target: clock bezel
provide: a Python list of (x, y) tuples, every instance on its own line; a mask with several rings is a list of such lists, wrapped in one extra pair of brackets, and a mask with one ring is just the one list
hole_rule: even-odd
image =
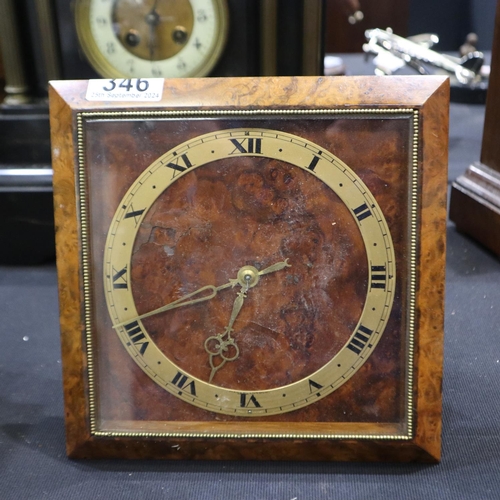
[[(105, 247), (104, 285), (109, 314), (114, 320), (116, 331), (122, 343), (139, 367), (158, 385), (184, 401), (209, 411), (230, 415), (260, 417), (292, 411), (315, 402), (333, 392), (355, 375), (372, 353), (381, 338), (390, 315), (395, 292), (396, 270), (394, 250), (389, 228), (377, 201), (354, 171), (333, 154), (308, 140), (291, 134), (270, 129), (244, 127), (220, 130), (194, 137), (162, 155), (140, 174), (120, 202), (110, 227)], [(361, 316), (347, 342), (328, 363), (309, 376), (322, 383), (313, 393), (308, 392), (308, 377), (289, 384), (264, 390), (240, 390), (225, 388), (185, 373), (157, 347), (139, 318), (135, 306), (131, 287), (113, 288), (114, 263), (120, 266), (125, 262), (125, 269), (131, 270), (133, 244), (141, 223), (153, 203), (162, 193), (183, 176), (196, 169), (229, 156), (220, 146), (232, 140), (263, 141), (258, 147), (259, 153), (238, 153), (238, 157), (270, 158), (288, 163), (321, 180), (347, 204), (370, 207), (375, 217), (359, 219), (351, 213), (363, 239), (368, 261), (368, 280), (371, 284), (372, 273), (369, 262), (384, 263), (386, 278), (383, 287), (369, 288)], [(163, 165), (187, 153), (196, 166), (191, 166), (170, 180), (161, 174)], [(131, 226), (124, 215), (141, 194), (150, 191), (148, 206)], [(377, 113), (378, 117), (411, 119), (414, 135), (418, 135), (418, 115), (411, 110), (393, 110), (389, 113)], [(173, 382), (179, 375), (186, 376), (197, 388), (194, 394), (180, 390)], [(134, 324), (133, 332), (149, 345), (144, 353), (130, 339), (128, 326), (122, 323)], [(256, 398), (260, 406), (242, 409), (237, 402), (240, 397)], [(318, 160), (312, 169), (301, 165), (304, 149)], [(412, 435), (410, 395), (405, 425), (407, 437)], [(370, 331), (369, 341), (360, 347), (352, 343), (356, 336), (363, 338)], [(412, 345), (414, 324), (408, 321), (408, 346)], [(370, 110), (358, 110), (353, 117), (374, 116)], [(84, 119), (97, 119), (92, 113), (85, 113), (81, 123), (82, 143)], [(275, 109), (273, 116), (280, 120), (287, 115)], [(313, 111), (309, 113), (302, 111), (301, 117), (321, 116)], [(171, 117), (168, 111), (155, 117), (166, 120)], [(225, 112), (223, 116), (238, 117), (239, 112)], [(220, 400), (231, 402), (233, 406), (221, 406)], [(406, 393), (411, 395), (412, 390), (410, 377)], [(95, 350), (92, 346), (92, 336), (88, 336), (89, 350)], [(198, 115), (186, 114), (186, 119), (198, 119)], [(410, 284), (415, 282), (414, 269), (411, 273)], [(410, 181), (416, 184), (416, 171)], [(128, 119), (125, 114), (114, 119)], [(415, 219), (417, 213), (412, 213), (410, 218)], [(411, 188), (411, 196), (415, 196), (415, 190)], [(413, 233), (410, 237), (413, 243), (415, 237)], [(416, 156), (411, 162), (416, 165)], [(412, 156), (418, 154), (414, 148)], [(98, 419), (94, 417), (96, 429)], [(274, 151), (269, 144), (276, 146)]]

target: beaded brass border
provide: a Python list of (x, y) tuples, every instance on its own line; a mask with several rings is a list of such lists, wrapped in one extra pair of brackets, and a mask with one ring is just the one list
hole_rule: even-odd
[[(156, 438), (253, 439), (319, 439), (400, 440), (407, 441), (412, 439), (414, 434), (414, 366), (416, 303), (416, 279), (418, 216), (419, 158), (418, 151), (420, 136), (420, 113), (417, 108), (400, 108), (372, 109), (368, 108), (352, 109), (295, 109), (217, 110), (123, 111), (109, 112), (93, 111), (77, 113), (77, 148), (78, 166), (77, 179), (78, 211), (80, 227), (81, 263), (81, 276), (83, 284), (85, 339), (87, 366), (88, 403), (90, 427), (90, 433), (97, 437)], [(406, 417), (406, 433), (401, 435), (315, 434), (284, 434), (236, 433), (232, 434), (218, 433), (152, 432), (125, 432), (101, 431), (97, 429), (95, 386), (94, 348), (92, 336), (93, 326), (91, 300), (91, 286), (92, 280), (89, 256), (90, 252), (87, 191), (83, 118), (105, 119), (114, 118), (155, 118), (255, 116), (276, 116), (305, 115), (315, 116), (336, 115), (353, 116), (372, 115), (403, 115), (411, 120), (411, 144), (409, 164), (410, 168), (408, 196), (409, 200), (409, 245), (410, 249), (409, 270), (407, 330)]]

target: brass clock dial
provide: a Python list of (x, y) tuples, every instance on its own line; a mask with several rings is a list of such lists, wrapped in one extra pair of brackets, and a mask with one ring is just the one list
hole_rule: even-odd
[(227, 24), (227, 6), (224, 0), (76, 0), (76, 24), (80, 43), (89, 61), (103, 77), (175, 77), (202, 76), (208, 74), (220, 57), (226, 40)]
[(245, 417), (286, 413), (313, 404), (342, 386), (363, 366), (382, 336), (393, 305), (396, 277), (394, 247), (382, 210), (359, 176), (331, 152), (298, 135), (262, 128), (236, 128), (207, 133), (184, 142), (154, 161), (133, 183), (120, 203), (109, 228), (104, 257), (104, 286), (109, 314), (120, 340), (139, 367), (159, 386), (187, 403), (214, 412)]

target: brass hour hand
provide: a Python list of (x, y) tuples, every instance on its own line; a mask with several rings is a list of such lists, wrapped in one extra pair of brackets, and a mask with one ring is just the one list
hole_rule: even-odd
[[(239, 355), (239, 349), (231, 335), (234, 322), (240, 311), (247, 293), (242, 290), (238, 293), (234, 303), (230, 319), (228, 324), (225, 328), (224, 334), (219, 334), (208, 338), (205, 342), (205, 349), (209, 356), (209, 362), (212, 369), (209, 380), (211, 382), (216, 372), (228, 361), (233, 361), (237, 359)], [(217, 363), (214, 361), (219, 357), (222, 360)]]
[(229, 361), (235, 361), (239, 356), (240, 352), (235, 340), (231, 335), (234, 323), (242, 307), (247, 291), (258, 283), (260, 276), (281, 270), (287, 267), (292, 267), (288, 262), (288, 258), (283, 261), (279, 262), (260, 271), (252, 266), (243, 266), (238, 272), (237, 278), (229, 281), (234, 285), (239, 284), (242, 288), (238, 293), (233, 305), (231, 316), (228, 324), (225, 328), (224, 333), (208, 337), (205, 342), (204, 346), (206, 351), (209, 356), (209, 362), (211, 369), (209, 380), (211, 382), (216, 372), (224, 366)]

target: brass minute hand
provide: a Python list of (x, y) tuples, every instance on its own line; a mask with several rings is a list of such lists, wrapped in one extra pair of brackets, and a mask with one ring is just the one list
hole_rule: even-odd
[(280, 270), (286, 267), (290, 267), (287, 260), (277, 263), (261, 271), (259, 271), (251, 266), (245, 266), (240, 269), (236, 279), (230, 279), (228, 283), (216, 287), (212, 285), (207, 285), (196, 290), (170, 303), (143, 314), (114, 325), (115, 329), (131, 322), (146, 318), (169, 310), (206, 301), (215, 297), (219, 291), (238, 285), (252, 287), (258, 282), (259, 276)]
[[(178, 299), (170, 303), (126, 321), (113, 326), (115, 329), (129, 323), (129, 322), (134, 321), (155, 315), (173, 309), (206, 301), (214, 298), (219, 291), (230, 287), (234, 287), (236, 283), (232, 281), (218, 287), (211, 285), (207, 285), (198, 289), (195, 291), (185, 295)], [(211, 292), (201, 297), (192, 299), (192, 298), (202, 294), (209, 291)]]

